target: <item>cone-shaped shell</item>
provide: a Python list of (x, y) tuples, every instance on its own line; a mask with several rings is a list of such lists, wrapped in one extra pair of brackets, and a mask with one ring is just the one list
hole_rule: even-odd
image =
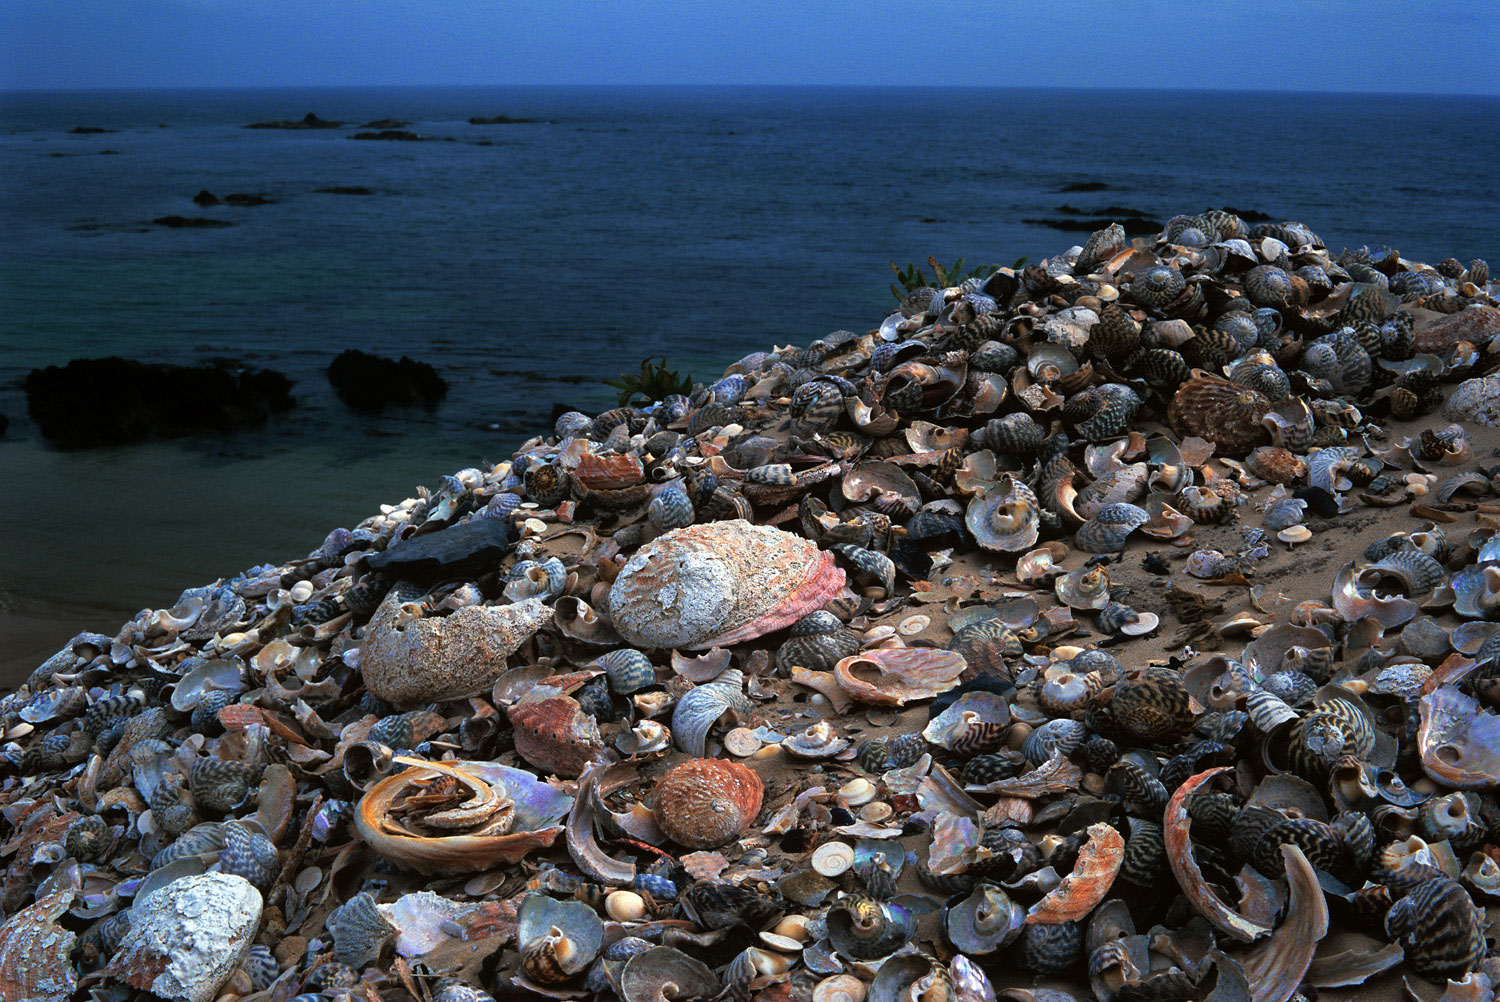
[(931, 698), (958, 685), (959, 677), (968, 665), (964, 656), (956, 652), (930, 648), (874, 649), (843, 659), (835, 667), (835, 677), (841, 687), (857, 700), (878, 705), (901, 705), (914, 700)]
[(1201, 437), (1217, 444), (1222, 455), (1240, 456), (1259, 446), (1268, 444), (1268, 433), (1261, 421), (1273, 407), (1271, 401), (1258, 391), (1199, 370), (1177, 390), (1169, 406), (1168, 417), (1171, 427), (1181, 435)]
[(392, 589), (376, 610), (360, 648), (360, 670), (367, 688), (373, 695), (399, 706), (461, 698), (486, 690), (506, 670), (506, 659), (552, 617), (552, 610), (538, 598), (503, 606), (465, 606), (447, 616), (403, 619), (400, 589)]
[(507, 714), (513, 726), (516, 752), (531, 765), (560, 776), (575, 777), (581, 774), (583, 768), (604, 746), (596, 721), (582, 711), (577, 701), (569, 697), (560, 697), (517, 704), (509, 708)]
[(653, 811), (659, 828), (674, 842), (691, 849), (709, 849), (721, 847), (735, 841), (754, 820), (761, 807), (763, 786), (758, 776), (741, 763), (720, 759), (693, 759), (676, 766), (662, 777), (654, 790)]
[(610, 592), (610, 612), (616, 630), (632, 645), (645, 648), (699, 649), (742, 642), (785, 627), (829, 602), (844, 586), (845, 576), (831, 555), (805, 540), (777, 529), (736, 519), (676, 529), (640, 549), (618, 575)]

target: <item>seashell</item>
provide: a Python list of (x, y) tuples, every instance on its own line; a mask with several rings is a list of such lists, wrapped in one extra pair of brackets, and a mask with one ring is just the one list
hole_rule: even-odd
[(68, 910), (76, 895), (75, 889), (67, 888), (38, 898), (36, 902), (10, 916), (0, 927), (0, 993), (4, 998), (34, 1002), (67, 1002), (78, 985), (72, 955), (77, 938), (75, 933), (56, 924), (56, 920)]
[(1427, 554), (1417, 550), (1401, 550), (1387, 556), (1359, 573), (1356, 583), (1363, 586), (1377, 583), (1386, 577), (1398, 580), (1406, 594), (1413, 599), (1425, 599), (1446, 579), (1446, 571), (1439, 562)]
[(605, 671), (611, 691), (620, 695), (627, 695), (657, 684), (656, 671), (650, 660), (642, 652), (628, 648), (623, 648), (598, 656), (592, 663)]
[(852, 868), (855, 861), (855, 851), (853, 847), (844, 842), (833, 841), (823, 843), (815, 849), (810, 858), (811, 866), (818, 874), (831, 878), (839, 876)]
[(748, 719), (753, 711), (753, 705), (743, 691), (743, 674), (737, 669), (730, 669), (723, 672), (712, 681), (691, 689), (679, 699), (673, 710), (671, 727), (677, 746), (690, 754), (701, 757), (705, 754), (708, 734), (712, 727), (727, 715), (734, 720)]
[(1072, 969), (1078, 961), (1083, 939), (1082, 925), (1073, 921), (1050, 925), (1034, 924), (1024, 926), (1015, 958), (1017, 964), (1024, 969), (1041, 974), (1060, 974)]
[(615, 739), (615, 748), (625, 755), (632, 757), (655, 757), (666, 753), (671, 746), (672, 738), (667, 728), (652, 720), (643, 720), (628, 730), (622, 731)]
[(1062, 672), (1047, 678), (1038, 693), (1038, 700), (1047, 712), (1059, 715), (1067, 715), (1083, 708), (1092, 695), (1086, 676), (1071, 672)]
[(1054, 925), (1082, 920), (1105, 898), (1121, 867), (1123, 859), (1124, 841), (1116, 829), (1103, 823), (1091, 825), (1087, 830), (1088, 841), (1080, 851), (1074, 869), (1059, 884), (1028, 911), (1025, 921), (1028, 925)]
[(825, 978), (815, 985), (812, 992), (812, 1002), (864, 1002), (868, 993), (865, 984), (856, 975), (840, 974)]
[(1069, 719), (1059, 719), (1050, 721), (1032, 731), (1027, 737), (1022, 747), (1022, 752), (1031, 764), (1038, 766), (1048, 761), (1054, 754), (1069, 755), (1079, 746), (1088, 731), (1082, 722)]
[(1058, 578), (1054, 584), (1054, 591), (1059, 601), (1073, 609), (1102, 609), (1109, 601), (1109, 577), (1103, 566), (1092, 567), (1085, 565)]
[(100, 858), (108, 851), (113, 840), (111, 836), (109, 826), (98, 816), (84, 816), (75, 821), (67, 830), (63, 846), (68, 856), (81, 862), (90, 862)]
[(604, 746), (595, 718), (584, 713), (576, 700), (564, 695), (552, 698), (516, 704), (506, 711), (512, 725), (517, 753), (528, 763), (547, 772), (566, 777), (578, 777), (586, 765)]
[(1491, 375), (1484, 377), (1465, 380), (1453, 392), (1445, 404), (1443, 413), (1448, 419), (1466, 424), (1470, 423), (1489, 428), (1500, 426), (1500, 376)]
[(328, 916), (327, 927), (333, 939), (333, 960), (355, 969), (361, 969), (377, 961), (383, 948), (399, 931), (367, 892), (361, 892), (350, 899)]
[(136, 901), (131, 909), (130, 929), (106, 968), (106, 975), (162, 998), (187, 1002), (209, 1002), (239, 966), (258, 927), (262, 908), (261, 893), (241, 877), (219, 873), (205, 873), (178, 879)]
[(522, 602), (528, 599), (551, 599), (562, 593), (567, 579), (567, 572), (559, 558), (553, 557), (541, 562), (526, 560), (517, 563), (510, 571), (503, 594), (514, 602)]
[(1263, 427), (1267, 429), (1272, 440), (1272, 446), (1285, 449), (1293, 453), (1305, 452), (1312, 442), (1316, 429), (1316, 418), (1308, 404), (1300, 398), (1295, 398), (1288, 403), (1280, 405), (1266, 412), (1261, 420)]
[(740, 763), (726, 760), (698, 758), (679, 764), (658, 780), (653, 797), (653, 813), (662, 832), (675, 842), (692, 849), (717, 848), (737, 840), (759, 813), (763, 792), (762, 782), (755, 773)]
[(1251, 942), (1271, 932), (1269, 928), (1233, 911), (1216, 896), (1205, 880), (1194, 856), (1189, 836), (1190, 827), (1186, 805), (1189, 797), (1211, 778), (1233, 767), (1219, 766), (1204, 771), (1190, 778), (1179, 787), (1168, 802), (1163, 826), (1168, 861), (1187, 899), (1200, 914), (1222, 932), (1242, 942)]
[(625, 964), (618, 977), (618, 991), (623, 1002), (675, 1002), (682, 999), (703, 999), (718, 996), (721, 982), (705, 964), (672, 947), (657, 946), (632, 956)]
[(1305, 500), (1297, 498), (1284, 498), (1272, 504), (1267, 510), (1263, 520), (1265, 528), (1272, 531), (1280, 531), (1300, 524), (1306, 516), (1307, 504)]
[(1233, 511), (1232, 503), (1210, 488), (1199, 486), (1190, 486), (1182, 490), (1176, 497), (1175, 506), (1195, 522), (1201, 524), (1214, 524), (1226, 520)]
[(88, 690), (80, 686), (64, 686), (43, 691), (35, 696), (17, 713), (21, 720), (32, 723), (41, 723), (54, 720), (66, 720), (78, 715), (88, 709)]
[(393, 588), (375, 611), (360, 647), (360, 671), (367, 689), (376, 696), (398, 706), (460, 698), (486, 691), (506, 668), (506, 659), (552, 617), (552, 610), (538, 598), (503, 606), (465, 606), (444, 617), (405, 618), (401, 589)]
[(258, 775), (259, 770), (243, 763), (216, 759), (198, 759), (189, 770), (189, 785), (196, 803), (211, 810), (225, 812), (235, 810), (244, 803)]
[[(439, 763), (398, 756), (395, 763), (410, 767), (373, 785), (356, 807), (354, 818), (360, 837), (378, 856), (421, 873), (483, 871), (504, 863), (514, 863), (536, 849), (552, 845), (564, 827), (556, 822), (572, 808), (574, 800), (526, 771), (487, 762)], [(407, 802), (422, 795), (439, 777), (470, 793), (469, 799), (446, 811), (414, 812)]]
[(848, 739), (838, 735), (828, 720), (821, 720), (781, 741), (781, 747), (798, 758), (809, 759), (831, 758), (848, 748), (850, 743)]
[(609, 594), (612, 623), (628, 642), (641, 647), (697, 649), (738, 643), (784, 627), (829, 602), (844, 585), (845, 575), (835, 566), (833, 556), (788, 533), (736, 519), (673, 530), (641, 548), (619, 573)]
[(1127, 537), (1138, 528), (1150, 521), (1151, 515), (1144, 509), (1130, 503), (1116, 503), (1103, 506), (1092, 518), (1077, 529), (1074, 536), (1074, 544), (1083, 553), (1114, 553), (1123, 551)]
[(1040, 507), (1035, 494), (1026, 486), (1007, 474), (999, 482), (976, 493), (969, 503), (965, 516), (965, 524), (980, 546), (989, 550), (1015, 553), (1028, 549), (1036, 543), (1041, 520)]
[(1186, 290), (1186, 280), (1180, 271), (1167, 265), (1155, 265), (1139, 273), (1130, 284), (1129, 293), (1134, 301), (1154, 311), (1159, 311), (1177, 299)]
[(966, 758), (996, 750), (1003, 741), (1010, 722), (1009, 708), (1004, 698), (992, 692), (976, 691), (964, 694), (931, 720), (922, 733), (925, 740)]
[(839, 955), (850, 960), (871, 960), (887, 956), (908, 940), (914, 931), (913, 917), (904, 909), (889, 903), (883, 903), (862, 895), (846, 895), (833, 903), (826, 915), (828, 941)]
[(1263, 446), (1251, 451), (1246, 458), (1246, 466), (1258, 477), (1271, 483), (1287, 485), (1295, 483), (1307, 473), (1307, 465), (1301, 458), (1284, 448), (1276, 446)]
[(281, 862), (274, 843), (262, 833), (238, 822), (226, 822), (223, 827), (223, 848), (219, 856), (220, 871), (242, 877), (262, 891), (268, 890), (280, 871)]
[(950, 943), (963, 954), (981, 958), (994, 954), (1020, 937), (1026, 921), (1026, 911), (1011, 899), (1002, 888), (986, 881), (978, 884), (968, 896), (948, 908), (944, 916), (944, 931)]
[(1477, 702), (1451, 685), (1444, 685), (1422, 697), (1419, 704), (1420, 723), (1417, 735), (1417, 744), (1423, 769), (1433, 780), (1450, 788), (1467, 789), (1491, 787), (1500, 781), (1500, 717), (1481, 710)]
[(586, 968), (598, 955), (603, 945), (604, 925), (592, 907), (583, 901), (558, 901), (536, 891), (525, 895), (516, 913), (516, 942), (520, 955), (520, 968), (526, 977), (539, 985), (554, 985), (563, 983)]
[(958, 685), (958, 678), (968, 666), (961, 653), (931, 648), (872, 649), (843, 659), (835, 665), (834, 674), (839, 686), (857, 700), (878, 705), (902, 705), (913, 700), (931, 698)]
[(692, 525), (696, 519), (695, 508), (680, 484), (674, 483), (657, 492), (648, 506), (647, 517), (649, 524), (660, 533)]
[(846, 558), (854, 567), (865, 575), (879, 582), (889, 594), (894, 590), (896, 569), (892, 560), (883, 553), (850, 544), (834, 544), (830, 548)]
[(1173, 397), (1168, 412), (1169, 423), (1178, 434), (1203, 438), (1216, 444), (1221, 455), (1240, 456), (1266, 443), (1267, 433), (1262, 421), (1272, 410), (1272, 402), (1257, 391), (1202, 371), (1195, 371), (1190, 379), (1182, 384)]
[(1444, 875), (1419, 883), (1394, 904), (1386, 914), (1383, 925), (1386, 935), (1397, 939), (1405, 951), (1405, 959), (1415, 971), (1425, 976), (1462, 976), (1474, 968), (1486, 954), (1485, 930), (1487, 923), (1485, 913), (1477, 907), (1462, 886)]

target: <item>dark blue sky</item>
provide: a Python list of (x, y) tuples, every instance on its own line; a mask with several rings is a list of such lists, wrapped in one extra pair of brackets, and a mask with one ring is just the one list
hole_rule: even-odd
[(1271, 89), (1500, 94), (1500, 3), (1484, 0), (1126, 0), (1111, 3), (1016, 0), (970, 3), (935, 0), (576, 0), (572, 3), (492, 0), (0, 0), (0, 88), (46, 88), (429, 84), (753, 84), (966, 85)]

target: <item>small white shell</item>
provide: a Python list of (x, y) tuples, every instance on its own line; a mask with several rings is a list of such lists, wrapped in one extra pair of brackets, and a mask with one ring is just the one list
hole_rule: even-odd
[(798, 953), (802, 948), (802, 942), (797, 939), (762, 930), (759, 934), (760, 941), (775, 950), (785, 953)]
[(605, 900), (605, 911), (613, 919), (617, 921), (637, 921), (645, 916), (645, 903), (643, 898), (635, 892), (624, 890), (617, 890), (610, 893)]
[(748, 757), (760, 750), (763, 744), (752, 729), (743, 727), (731, 729), (723, 738), (723, 745), (729, 753), (738, 757)]
[(930, 617), (921, 614), (908, 617), (897, 626), (902, 636), (913, 636), (920, 633), (930, 625)]
[(811, 864), (816, 872), (826, 877), (835, 877), (847, 872), (853, 865), (856, 856), (853, 847), (843, 842), (832, 841), (821, 845), (812, 853)]
[(825, 979), (817, 984), (813, 991), (813, 1002), (864, 1002), (867, 992), (866, 984), (858, 977), (848, 974), (840, 974)]
[(1312, 531), (1305, 525), (1299, 524), (1280, 530), (1277, 534), (1277, 538), (1286, 543), (1293, 545), (1305, 542), (1312, 538)]
[(877, 792), (876, 788), (869, 780), (862, 778), (856, 778), (839, 789), (838, 794), (848, 806), (853, 807), (863, 806), (873, 800)]

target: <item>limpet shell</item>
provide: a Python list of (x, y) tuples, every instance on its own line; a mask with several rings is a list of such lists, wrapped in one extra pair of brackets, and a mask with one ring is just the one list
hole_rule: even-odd
[(725, 735), (722, 742), (726, 751), (738, 757), (747, 757), (753, 755), (762, 748), (763, 743), (752, 728), (739, 727), (731, 730)]
[(759, 777), (743, 764), (727, 760), (697, 758), (678, 764), (658, 781), (653, 794), (653, 813), (662, 832), (675, 842), (691, 849), (712, 849), (729, 844), (740, 837), (759, 813), (763, 794), (763, 786)]
[(902, 620), (898, 627), (898, 632), (903, 636), (909, 637), (922, 633), (930, 624), (931, 620), (929, 616), (923, 615), (913, 615)]

